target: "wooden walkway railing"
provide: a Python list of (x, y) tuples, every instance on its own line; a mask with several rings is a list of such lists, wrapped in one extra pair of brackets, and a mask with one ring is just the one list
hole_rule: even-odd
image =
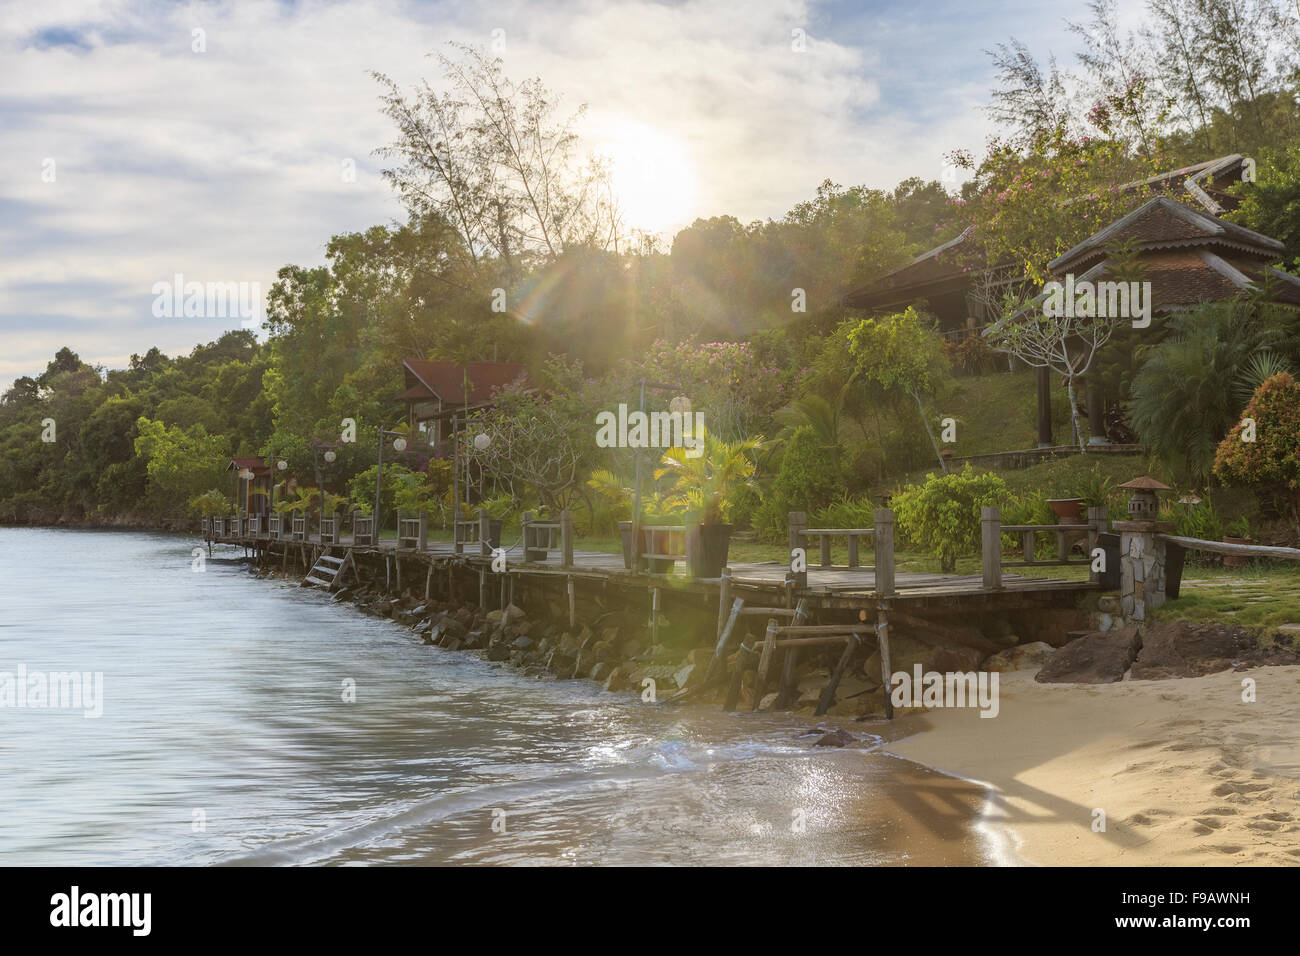
[[(1001, 525), (999, 508), (987, 507), (982, 509), (981, 533), (982, 545), (981, 559), (985, 589), (1000, 590), (1002, 586), (1002, 568), (1041, 566), (1065, 566), (1092, 565), (1092, 551), (1098, 546), (1098, 536), (1106, 531), (1108, 524), (1106, 508), (1089, 508), (1087, 524)], [(1036, 539), (1039, 534), (1052, 534), (1056, 540), (1056, 559), (1039, 560), (1036, 556)], [(1002, 552), (1002, 538), (1004, 534), (1019, 535), (1022, 561), (1005, 561)], [(1073, 544), (1080, 540), (1086, 541), (1084, 555), (1077, 559), (1071, 558)], [(1090, 570), (1090, 581), (1100, 584), (1102, 572)]]
[(1156, 534), (1159, 540), (1178, 545), (1186, 549), (1206, 551), (1228, 555), (1246, 557), (1259, 557), (1283, 560), (1300, 561), (1300, 549), (1273, 546), (1233, 544), (1226, 542), (1191, 538), (1167, 534)]
[(479, 509), (477, 516), (473, 519), (456, 519), (453, 523), (453, 547), (456, 554), (464, 554), (464, 545), (478, 544), (481, 556), (490, 556), (492, 552), (492, 519), (487, 509)]
[(538, 521), (532, 512), (525, 512), (522, 517), (521, 525), (523, 553), (523, 560), (528, 563), (548, 561), (551, 551), (560, 550), (562, 566), (569, 567), (573, 566), (574, 542), (574, 530), (572, 512), (566, 509), (561, 511), (559, 521)]
[(399, 549), (409, 548), (424, 551), (427, 546), (428, 519), (427, 512), (422, 510), (415, 516), (404, 516), (399, 513), (397, 533), (397, 545)]

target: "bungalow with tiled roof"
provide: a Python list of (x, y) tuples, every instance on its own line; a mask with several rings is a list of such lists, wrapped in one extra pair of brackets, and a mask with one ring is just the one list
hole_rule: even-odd
[[(1272, 266), (1282, 258), (1283, 243), (1217, 217), (1236, 207), (1238, 200), (1226, 190), (1241, 179), (1250, 159), (1233, 154), (1125, 185), (1124, 189), (1146, 187), (1169, 193), (1180, 187), (1203, 208), (1197, 209), (1161, 194), (1084, 240), (1048, 265), (1053, 276), (1075, 275), (1075, 279), (1097, 281), (1107, 276), (1107, 249), (1131, 239), (1152, 289), (1155, 312), (1247, 295), (1268, 281), (1279, 303), (1300, 306), (1300, 280)], [(919, 256), (901, 268), (845, 296), (844, 304), (876, 314), (896, 311), (923, 300), (947, 337), (963, 337), (988, 323), (981, 295), (976, 295), (976, 275), (963, 266), (958, 256), (971, 231), (968, 227), (961, 235)], [(1088, 416), (1093, 443), (1105, 443), (1104, 398), (1096, 371), (1087, 381)], [(1051, 445), (1051, 377), (1046, 369), (1038, 369), (1038, 444)], [(1021, 279), (1008, 273), (1001, 280), (1012, 285)]]
[(249, 456), (234, 456), (229, 461), (226, 471), (232, 473), (233, 498), (237, 510), (245, 514), (260, 515), (269, 513), (272, 480), (272, 471), (261, 457)]
[(501, 387), (526, 379), (525, 366), (515, 363), (474, 361), (465, 363), (442, 360), (406, 359), (403, 363), (406, 389), (399, 397), (406, 403), (410, 426), (425, 433), (429, 444), (436, 446), (450, 437), (452, 416), (458, 416), (462, 422), (464, 414), (492, 405), (492, 394)]

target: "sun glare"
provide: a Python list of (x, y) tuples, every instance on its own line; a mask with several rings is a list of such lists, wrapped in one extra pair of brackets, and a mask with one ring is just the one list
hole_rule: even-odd
[(627, 227), (659, 232), (686, 225), (694, 211), (696, 187), (693, 166), (687, 151), (680, 141), (641, 124), (628, 124), (621, 127), (597, 150), (610, 160), (614, 192), (622, 208)]

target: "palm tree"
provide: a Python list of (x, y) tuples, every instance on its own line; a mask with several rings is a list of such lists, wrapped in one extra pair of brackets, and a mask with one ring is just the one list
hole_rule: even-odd
[(674, 501), (685, 508), (698, 523), (706, 525), (723, 524), (736, 488), (751, 481), (756, 469), (752, 456), (763, 444), (762, 436), (729, 443), (704, 430), (698, 437), (702, 439), (702, 453), (692, 458), (684, 447), (674, 447), (665, 452), (654, 474), (655, 481), (670, 475), (673, 479), (670, 492)]

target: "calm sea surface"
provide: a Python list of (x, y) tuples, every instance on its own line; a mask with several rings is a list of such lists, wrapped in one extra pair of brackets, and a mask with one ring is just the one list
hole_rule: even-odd
[[(191, 570), (197, 538), (142, 533), (0, 529), (0, 864), (694, 864), (980, 863), (990, 851), (971, 831), (979, 790), (872, 749), (811, 748), (796, 736), (809, 723), (785, 716), (724, 717), (716, 707), (668, 708), (601, 691), (587, 682), (539, 681), (467, 654), (429, 647), (396, 623), (369, 618), (312, 590), (249, 575), (236, 548), (217, 548), (200, 573)], [(41, 705), (51, 672), (102, 674), (102, 698), (73, 707), (17, 706), (14, 686), (25, 668), (25, 704)], [(882, 725), (859, 723), (854, 733), (882, 733)]]

